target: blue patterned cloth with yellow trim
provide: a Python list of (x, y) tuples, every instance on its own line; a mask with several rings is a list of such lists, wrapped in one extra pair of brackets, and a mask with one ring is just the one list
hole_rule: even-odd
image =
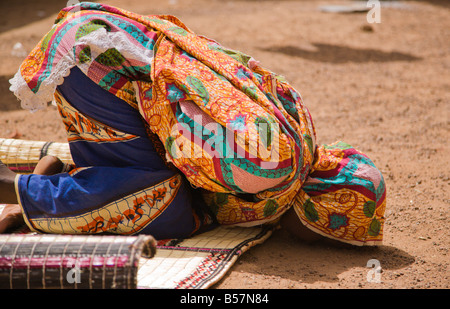
[(56, 94), (57, 105), (68, 133), (70, 149), (76, 168), (68, 173), (62, 173), (50, 176), (38, 175), (19, 175), (17, 182), (18, 193), (26, 222), (32, 230), (66, 234), (75, 234), (80, 233), (151, 234), (157, 239), (180, 238), (189, 236), (203, 227), (208, 218), (202, 210), (202, 200), (196, 194), (182, 175), (171, 170), (163, 161), (146, 133), (146, 127), (138, 111), (124, 101), (100, 87), (83, 74), (78, 68), (74, 67), (62, 85), (58, 86)]

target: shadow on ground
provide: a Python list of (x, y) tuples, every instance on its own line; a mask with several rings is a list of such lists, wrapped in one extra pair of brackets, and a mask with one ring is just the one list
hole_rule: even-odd
[[(279, 277), (293, 281), (310, 284), (317, 282), (339, 282), (339, 275), (353, 268), (363, 268), (368, 270), (363, 273), (361, 278), (354, 278), (356, 282), (365, 282), (367, 278), (367, 272), (372, 269), (368, 267), (368, 262), (373, 259), (379, 260), (382, 270), (392, 270), (404, 268), (414, 263), (415, 258), (403, 250), (389, 246), (371, 247), (373, 246), (360, 247), (338, 243), (333, 241), (323, 240), (313, 244), (304, 244), (282, 231), (277, 231), (263, 244), (255, 247), (244, 254), (232, 270), (262, 275)], [(265, 246), (266, 243), (272, 244)]]
[[(8, 18), (0, 18), (0, 33), (19, 27), (25, 26), (27, 24), (34, 22), (51, 15), (56, 15), (63, 8), (72, 3), (76, 3), (78, 0), (0, 0), (0, 12), (8, 15)], [(98, 2), (95, 0), (89, 0), (89, 2)]]
[(20, 103), (16, 97), (9, 89), (10, 85), (9, 80), (14, 76), (0, 76), (0, 112), (3, 111), (8, 111), (17, 110), (21, 109), (20, 104)]
[(274, 46), (260, 49), (264, 51), (283, 54), (289, 56), (296, 57), (300, 57), (307, 60), (311, 60), (321, 62), (338, 64), (345, 63), (383, 62), (402, 61), (419, 61), (421, 58), (409, 54), (398, 52), (386, 52), (374, 49), (361, 49), (344, 46), (320, 43), (312, 43), (313, 48), (304, 49), (299, 47), (287, 45), (285, 46)]

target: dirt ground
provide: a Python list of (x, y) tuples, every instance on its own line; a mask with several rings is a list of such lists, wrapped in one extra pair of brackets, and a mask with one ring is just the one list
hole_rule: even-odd
[[(327, 144), (341, 139), (368, 154), (383, 173), (388, 187), (388, 203), (383, 245), (379, 247), (356, 247), (325, 241), (312, 244), (301, 243), (281, 230), (276, 231), (266, 242), (251, 249), (242, 256), (223, 279), (213, 287), (219, 289), (319, 289), (344, 289), (353, 288), (376, 289), (449, 289), (449, 193), (450, 175), (449, 160), (450, 56), (450, 1), (382, 1), (380, 23), (369, 24), (365, 12), (348, 14), (323, 12), (319, 8), (326, 5), (346, 5), (356, 3), (351, 1), (311, 1), (153, 0), (104, 0), (103, 3), (114, 5), (142, 14), (172, 14), (178, 17), (197, 33), (216, 39), (224, 45), (250, 54), (268, 68), (286, 77), (300, 92), (314, 119), (319, 142)], [(65, 141), (65, 133), (54, 108), (32, 114), (20, 109), (20, 104), (8, 90), (10, 80), (23, 59), (22, 51), (28, 52), (49, 29), (57, 13), (68, 1), (1, 1), (0, 8), (0, 113), (0, 136), (36, 140)], [(382, 272), (375, 276), (368, 262), (371, 258), (379, 261)], [(21, 43), (24, 48), (13, 48), (16, 43)]]

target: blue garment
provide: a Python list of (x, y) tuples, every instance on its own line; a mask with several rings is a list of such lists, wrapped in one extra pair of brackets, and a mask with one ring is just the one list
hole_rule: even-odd
[[(146, 133), (145, 125), (138, 111), (124, 101), (101, 88), (75, 67), (57, 90), (60, 99), (59, 108), (67, 128), (76, 128), (80, 134), (69, 145), (76, 169), (68, 173), (62, 173), (50, 176), (38, 175), (19, 175), (17, 182), (18, 194), (27, 224), (34, 230), (51, 233), (86, 233), (151, 234), (157, 239), (184, 238), (199, 230), (207, 219), (202, 209), (206, 209), (200, 196), (196, 194), (182, 175), (169, 169), (158, 154)], [(85, 139), (85, 123), (94, 123), (98, 130), (115, 130), (132, 138), (125, 140), (114, 140), (114, 136), (106, 141)], [(192, 194), (196, 195), (194, 202)]]
[(144, 121), (138, 111), (121, 99), (100, 87), (86, 76), (80, 69), (74, 67), (71, 71), (70, 75), (66, 77), (63, 84), (56, 88), (69, 103), (81, 113), (117, 130), (138, 136), (139, 137), (125, 143), (95, 143), (84, 141), (71, 142), (70, 147), (73, 159), (77, 167), (92, 166), (139, 166), (139, 168), (148, 168), (152, 170), (166, 170), (167, 167), (157, 153), (152, 143), (148, 138), (145, 126)]

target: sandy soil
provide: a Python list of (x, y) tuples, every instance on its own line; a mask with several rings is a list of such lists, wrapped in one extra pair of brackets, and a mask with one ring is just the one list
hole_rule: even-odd
[[(353, 4), (348, 1), (293, 1), (145, 0), (106, 0), (102, 2), (144, 14), (174, 14), (196, 32), (215, 39), (224, 45), (250, 54), (272, 70), (285, 76), (301, 93), (314, 118), (319, 142), (326, 143), (342, 140), (367, 153), (384, 173), (388, 188), (388, 201), (384, 245), (376, 248), (338, 245), (330, 241), (308, 244), (297, 241), (282, 231), (276, 231), (269, 240), (245, 253), (215, 288), (314, 289), (363, 288), (368, 289), (407, 288), (428, 289), (449, 288), (449, 197), (450, 171), (448, 161), (449, 145), (450, 25), (448, 1), (425, 1), (383, 2), (380, 24), (368, 24), (365, 13), (341, 14), (321, 12), (318, 7), (331, 4)], [(24, 58), (21, 54), (12, 55), (13, 47), (19, 41), (27, 53), (50, 27), (57, 13), (66, 1), (34, 1), (1, 1), (0, 12), (8, 12), (0, 21), (0, 136), (37, 140), (65, 141), (65, 134), (54, 108), (32, 114), (22, 110), (14, 96), (8, 90), (8, 82)], [(382, 270), (378, 282), (374, 282), (367, 264), (370, 259), (378, 259)]]

